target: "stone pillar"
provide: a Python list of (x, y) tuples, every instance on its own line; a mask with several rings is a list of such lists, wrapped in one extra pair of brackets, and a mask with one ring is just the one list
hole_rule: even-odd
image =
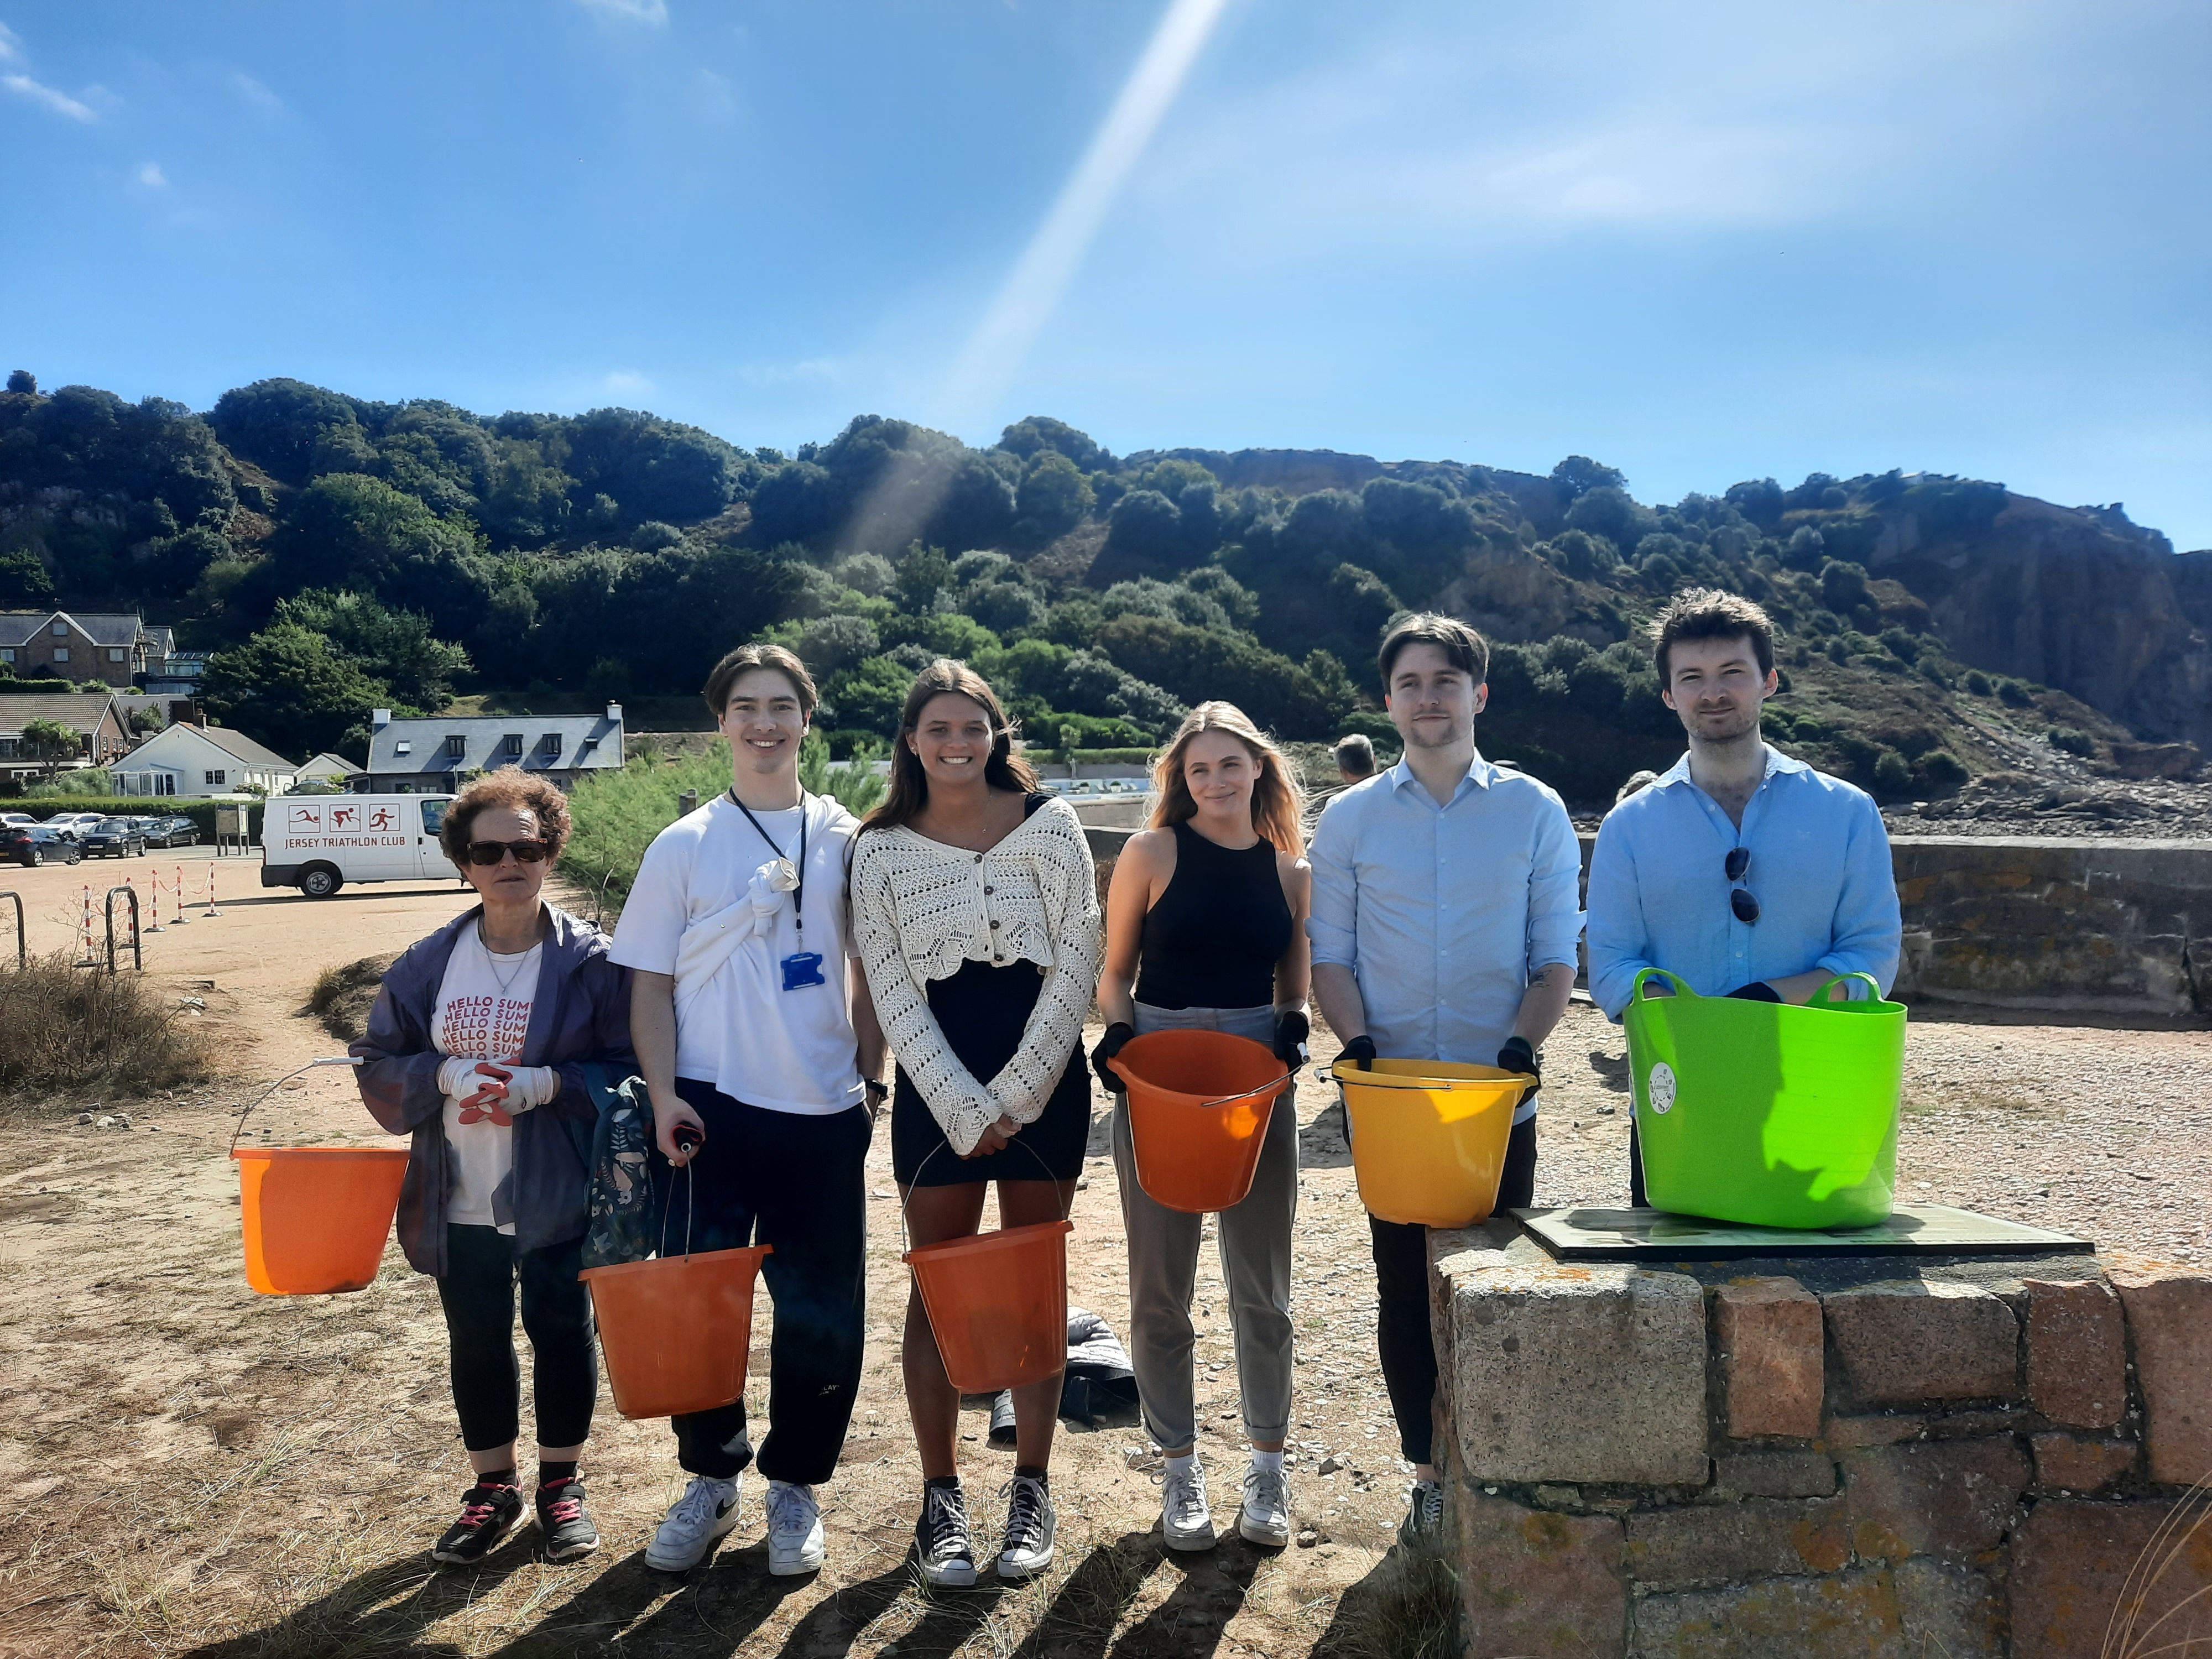
[(1434, 1325), (1442, 1373), (1437, 1460), (1445, 1479), (1468, 1659), (1570, 1655), (1605, 1659), (2100, 1659), (2114, 1610), (2151, 1647), (2195, 1640), (2212, 1655), (2212, 1520), (2186, 1540), (2169, 1531), (2156, 1583), (2130, 1575), (2191, 1482), (2212, 1473), (2212, 1276), (2170, 1264), (2059, 1257), (2028, 1265), (1919, 1257), (1669, 1265), (1668, 1270), (1557, 1262), (1513, 1223), (1431, 1237)]

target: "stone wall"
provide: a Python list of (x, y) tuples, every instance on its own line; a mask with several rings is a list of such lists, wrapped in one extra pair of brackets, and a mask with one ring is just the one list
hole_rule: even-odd
[(1894, 1258), (1681, 1264), (1674, 1271), (1556, 1261), (1514, 1223), (1431, 1236), (1433, 1310), (1441, 1369), (1438, 1442), (1469, 1659), (1574, 1655), (1577, 1659), (2089, 1659), (2133, 1653), (2212, 1652), (2212, 1525), (2154, 1552), (2173, 1559), (2140, 1600), (2134, 1644), (2106, 1641), (2114, 1609), (2144, 1588), (2129, 1580), (2191, 1482), (2212, 1474), (2212, 1275), (2163, 1263), (2082, 1256), (2003, 1263)]

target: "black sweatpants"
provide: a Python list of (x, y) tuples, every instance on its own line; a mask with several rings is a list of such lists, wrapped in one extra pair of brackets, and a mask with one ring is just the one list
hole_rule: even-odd
[[(1416, 1464), (1433, 1462), (1433, 1402), (1438, 1372), (1430, 1315), (1427, 1228), (1422, 1224), (1392, 1223), (1369, 1216), (1376, 1272), (1378, 1351), (1386, 1388), (1401, 1437), (1401, 1456)], [(1498, 1211), (1532, 1205), (1537, 1154), (1536, 1119), (1533, 1116), (1512, 1127), (1496, 1206)]]
[(495, 1449), (519, 1437), (520, 1366), (513, 1337), (518, 1284), (522, 1322), (533, 1350), (532, 1379), (537, 1443), (561, 1449), (584, 1443), (589, 1432), (599, 1385), (595, 1334), (588, 1291), (579, 1278), (582, 1239), (518, 1253), (513, 1237), (487, 1225), (448, 1224), (447, 1273), (436, 1280), (448, 1333), (451, 1382), (465, 1448), (472, 1452)]
[[(656, 1157), (654, 1167), (670, 1205), (668, 1249), (678, 1251), (690, 1193), (693, 1251), (763, 1245), (773, 1247), (762, 1271), (775, 1306), (769, 1367), (769, 1431), (759, 1449), (759, 1469), (770, 1479), (801, 1485), (821, 1485), (833, 1475), (858, 1393), (863, 1359), (866, 1229), (865, 1162), (873, 1127), (864, 1105), (832, 1115), (808, 1115), (771, 1110), (738, 1102), (697, 1079), (678, 1078), (675, 1088), (705, 1123), (706, 1139), (684, 1175)], [(754, 1461), (743, 1401), (673, 1419), (681, 1466), (690, 1474), (731, 1480)]]

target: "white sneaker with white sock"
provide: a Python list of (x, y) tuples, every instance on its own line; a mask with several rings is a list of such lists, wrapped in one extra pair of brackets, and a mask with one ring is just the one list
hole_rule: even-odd
[(819, 1571), (826, 1557), (825, 1533), (819, 1510), (811, 1486), (771, 1480), (768, 1487), (767, 1509), (769, 1572), (775, 1576), (802, 1575)]
[(695, 1475), (683, 1496), (673, 1504), (645, 1552), (646, 1565), (658, 1571), (678, 1572), (693, 1569), (710, 1553), (715, 1543), (738, 1524), (741, 1476), (725, 1480)]
[(1282, 1453), (1254, 1452), (1243, 1478), (1238, 1531), (1247, 1541), (1264, 1547), (1279, 1547), (1288, 1544), (1291, 1529), (1287, 1486)]
[(1162, 1532), (1168, 1548), (1182, 1552), (1211, 1550), (1217, 1542), (1202, 1466), (1194, 1450), (1188, 1456), (1165, 1458), (1163, 1466)]

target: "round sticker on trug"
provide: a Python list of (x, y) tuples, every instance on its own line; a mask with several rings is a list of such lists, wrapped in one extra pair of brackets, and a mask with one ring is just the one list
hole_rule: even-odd
[(1647, 1092), (1650, 1107), (1657, 1115), (1666, 1115), (1674, 1108), (1676, 1097), (1676, 1077), (1670, 1066), (1665, 1062), (1656, 1062), (1651, 1068), (1647, 1078)]

